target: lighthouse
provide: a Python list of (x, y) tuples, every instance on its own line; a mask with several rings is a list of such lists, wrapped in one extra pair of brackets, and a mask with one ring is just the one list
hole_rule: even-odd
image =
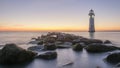
[(95, 32), (94, 19), (94, 15), (95, 17), (94, 11), (92, 9), (90, 10), (88, 15), (90, 16), (89, 21), (89, 32), (91, 33)]

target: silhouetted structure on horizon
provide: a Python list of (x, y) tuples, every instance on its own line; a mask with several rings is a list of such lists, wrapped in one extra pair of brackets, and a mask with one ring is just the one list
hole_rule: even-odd
[(94, 17), (95, 15), (93, 10), (91, 9), (89, 13), (90, 18), (89, 21), (89, 32), (95, 32), (94, 21)]

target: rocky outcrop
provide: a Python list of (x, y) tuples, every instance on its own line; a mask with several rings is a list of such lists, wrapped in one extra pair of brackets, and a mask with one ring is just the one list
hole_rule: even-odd
[(36, 57), (38, 58), (48, 60), (54, 59), (57, 58), (57, 52), (48, 52), (41, 54)]
[(14, 44), (6, 44), (2, 50), (0, 52), (0, 64), (14, 64), (27, 62), (33, 59), (36, 55), (36, 53), (30, 51), (26, 51), (26, 50), (19, 47)]
[(111, 54), (106, 57), (106, 60), (111, 63), (120, 63), (120, 51), (119, 53), (115, 53)]
[(83, 47), (81, 44), (76, 44), (74, 45), (73, 46), (73, 50), (76, 51), (82, 51)]
[(44, 49), (47, 50), (55, 50), (57, 48), (55, 44), (53, 43), (47, 43), (44, 45)]
[(109, 46), (101, 44), (91, 44), (85, 47), (85, 49), (89, 52), (105, 52), (115, 50), (119, 50), (120, 48), (118, 47), (113, 46)]
[(112, 42), (108, 40), (106, 40), (105, 39), (104, 44), (111, 44)]

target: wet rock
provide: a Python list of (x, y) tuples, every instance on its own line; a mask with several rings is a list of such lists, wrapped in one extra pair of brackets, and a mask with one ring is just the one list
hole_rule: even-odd
[(28, 48), (28, 50), (35, 51), (40, 51), (44, 49), (44, 46), (32, 46)]
[(120, 68), (120, 63), (119, 63), (117, 64), (116, 64), (114, 68)]
[(104, 41), (104, 44), (111, 44), (112, 42), (108, 40)]
[(55, 37), (47, 36), (44, 38), (43, 37), (43, 42), (46, 43), (55, 43), (56, 39)]
[(72, 41), (72, 44), (75, 45), (76, 43), (80, 43), (80, 39), (76, 39)]
[(57, 48), (61, 48), (59, 49), (66, 48), (70, 48), (72, 46), (68, 45), (60, 44), (62, 45), (57, 45)]
[(55, 44), (53, 43), (47, 43), (44, 45), (44, 49), (47, 50), (55, 50), (57, 48)]
[(120, 48), (118, 47), (112, 46), (108, 46), (101, 44), (91, 44), (85, 47), (85, 49), (89, 52), (96, 52), (94, 53), (99, 52), (105, 52), (115, 50), (119, 50)]
[(72, 43), (70, 42), (64, 42), (64, 45), (70, 45), (71, 47)]
[(56, 45), (58, 49), (59, 48), (69, 48), (73, 45), (72, 44), (71, 42), (64, 42), (64, 43)]
[(33, 59), (36, 55), (36, 53), (29, 51), (26, 50), (19, 47), (14, 44), (6, 44), (2, 50), (0, 52), (0, 64), (14, 64), (27, 62)]
[(120, 61), (120, 52), (118, 53), (114, 53), (107, 56), (106, 60), (111, 63), (119, 63)]
[(78, 44), (73, 45), (73, 50), (78, 51), (82, 51), (83, 47), (82, 45), (78, 43)]
[(94, 39), (90, 39), (84, 38), (80, 40), (82, 41), (81, 42), (85, 43), (86, 45), (96, 43), (103, 43), (103, 41), (102, 40)]
[(39, 45), (43, 45), (43, 41), (40, 41), (36, 44)]
[(56, 45), (60, 45), (64, 43), (60, 41), (56, 41), (55, 44)]
[(44, 60), (49, 60), (57, 58), (57, 52), (47, 52), (42, 54), (41, 54), (37, 56), (37, 58), (46, 59)]
[(36, 44), (40, 42), (38, 41), (33, 40), (28, 43), (30, 44)]

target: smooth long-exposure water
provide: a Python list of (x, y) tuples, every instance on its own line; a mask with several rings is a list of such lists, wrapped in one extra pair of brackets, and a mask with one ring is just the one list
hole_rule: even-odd
[[(75, 52), (70, 48), (68, 49), (58, 49), (56, 50), (58, 54), (58, 55), (57, 59), (53, 60), (46, 60), (36, 59), (29, 63), (30, 64), (20, 65), (5, 66), (1, 66), (0, 64), (0, 68), (96, 68), (98, 67), (103, 68), (112, 68), (115, 66), (104, 61), (104, 59), (109, 53), (110, 52), (102, 53), (97, 53), (99, 54), (93, 53), (87, 53), (86, 50), (82, 49), (84, 50), (80, 52)], [(43, 34), (47, 34), (47, 32), (0, 32), (0, 45), (2, 45), (8, 43), (15, 43), (19, 46), (22, 47), (26, 46), (27, 47), (32, 46), (27, 43), (32, 39), (30, 38), (37, 37)], [(120, 42), (119, 40), (120, 36), (120, 32), (97, 32), (92, 36), (97, 39), (107, 40), (107, 39), (112, 41), (114, 45), (115, 46), (119, 46), (120, 48)], [(87, 32), (64, 32), (67, 33), (83, 36), (89, 38), (90, 38), (90, 34)], [(69, 65), (63, 66), (68, 63), (72, 63)]]

